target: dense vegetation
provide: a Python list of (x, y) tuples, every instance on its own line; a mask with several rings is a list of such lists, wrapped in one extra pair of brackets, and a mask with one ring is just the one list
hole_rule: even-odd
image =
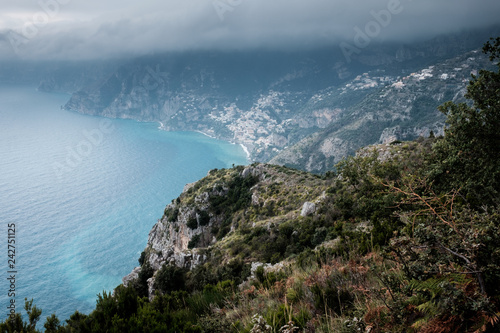
[[(119, 286), (112, 295), (107, 293), (98, 296), (95, 310), (89, 316), (76, 312), (63, 324), (53, 315), (47, 318), (44, 327), (46, 332), (389, 332), (497, 332), (500, 328), (500, 144), (500, 67), (498, 72), (483, 71), (471, 80), (467, 95), (474, 103), (456, 105), (447, 102), (440, 110), (447, 115), (448, 125), (444, 137), (421, 138), (415, 141), (366, 148), (337, 165), (337, 170), (321, 177), (283, 167), (267, 166), (265, 187), (254, 177), (241, 177), (241, 168), (213, 172), (212, 178), (224, 177), (225, 194), (211, 199), (209, 210), (190, 223), (191, 230), (208, 224), (211, 216), (224, 216), (222, 227), (214, 231), (220, 241), (205, 249), (207, 261), (191, 270), (165, 265), (155, 275), (156, 296), (149, 300), (146, 281), (153, 273), (145, 256), (140, 257), (142, 270), (137, 281), (127, 288)], [(30, 301), (26, 301), (27, 322), (19, 315), (0, 324), (0, 332), (35, 332), (42, 312)], [(500, 59), (500, 37), (486, 44), (484, 49), (495, 62)], [(301, 200), (315, 198), (316, 210), (311, 214), (299, 214)], [(171, 210), (165, 212), (168, 219), (174, 220), (180, 212)], [(252, 203), (252, 191), (260, 196), (259, 203)], [(252, 270), (251, 263), (268, 262)], [(187, 192), (178, 203), (189, 198)]]

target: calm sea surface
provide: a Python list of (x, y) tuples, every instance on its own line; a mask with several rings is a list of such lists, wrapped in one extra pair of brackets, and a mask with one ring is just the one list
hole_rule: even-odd
[(76, 310), (87, 314), (95, 307), (96, 295), (104, 290), (109, 291), (121, 283), (121, 278), (138, 265), (137, 260), (147, 241), (149, 230), (162, 215), (165, 205), (180, 194), (185, 184), (202, 178), (211, 169), (247, 163), (245, 154), (241, 147), (212, 139), (196, 133), (165, 132), (158, 129), (158, 124), (100, 118), (64, 111), (59, 108), (69, 99), (69, 95), (40, 93), (33, 87), (0, 85), (0, 278), (0, 320), (6, 319), (11, 297), (7, 296), (10, 289), (7, 244), (9, 224), (15, 224), (15, 291), (16, 311), (23, 312), (24, 298), (33, 299), (35, 304), (43, 310), (42, 321), (53, 312), (63, 321)]

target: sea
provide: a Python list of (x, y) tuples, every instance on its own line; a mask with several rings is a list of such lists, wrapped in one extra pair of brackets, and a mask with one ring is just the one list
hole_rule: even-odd
[(64, 94), (38, 92), (34, 86), (0, 84), (0, 320), (6, 319), (14, 306), (16, 312), (23, 313), (25, 297), (42, 310), (42, 321), (54, 312), (62, 322), (76, 311), (87, 314), (94, 310), (98, 294), (112, 291), (132, 269), (138, 265), (138, 258), (146, 245), (149, 231), (162, 216), (166, 205), (181, 194), (184, 186), (205, 176), (209, 170), (247, 164), (247, 156), (242, 147), (205, 136), (199, 133), (162, 131), (157, 123), (143, 123), (131, 120), (113, 119), (85, 115), (61, 109), (71, 96)]

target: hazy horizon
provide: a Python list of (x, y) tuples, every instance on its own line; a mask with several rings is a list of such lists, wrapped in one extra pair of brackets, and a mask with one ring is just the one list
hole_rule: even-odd
[(151, 0), (139, 3), (130, 1), (108, 1), (104, 3), (93, 0), (84, 2), (72, 0), (42, 0), (35, 2), (24, 0), (13, 3), (1, 0), (2, 12), (0, 16), (0, 61), (20, 59), (25, 60), (84, 60), (139, 56), (170, 51), (201, 50), (245, 50), (258, 48), (277, 49), (298, 49), (328, 46), (338, 46), (344, 43), (359, 47), (365, 41), (359, 39), (359, 31), (378, 42), (411, 41), (433, 38), (439, 35), (492, 26), (500, 23), (500, 2), (492, 0), (473, 1), (469, 0), (450, 1), (377, 0), (373, 1), (321, 0), (302, 1), (292, 0), (276, 0), (270, 3), (259, 0), (217, 0), (209, 1), (193, 0), (185, 3)]

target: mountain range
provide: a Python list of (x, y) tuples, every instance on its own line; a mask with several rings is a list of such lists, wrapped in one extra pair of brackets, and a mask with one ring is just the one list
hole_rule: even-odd
[[(98, 294), (95, 311), (87, 315), (76, 312), (62, 326), (54, 313), (45, 323), (46, 332), (381, 332), (498, 332), (500, 310), (500, 238), (498, 126), (500, 72), (488, 71), (499, 66), (500, 37), (484, 46), (482, 54), (480, 47), (494, 31), (458, 34), (409, 45), (372, 45), (348, 62), (334, 49), (292, 51), (198, 52), (152, 55), (119, 63), (55, 64), (43, 69), (28, 66), (16, 81), (39, 79), (39, 91), (74, 91), (64, 108), (87, 114), (159, 122), (164, 129), (198, 131), (247, 146), (253, 160), (269, 162), (209, 171), (205, 178), (185, 186), (184, 191), (165, 208), (163, 215), (151, 230), (138, 265), (112, 293)], [(26, 299), (27, 324), (19, 314), (0, 324), (1, 331), (34, 331), (42, 311)], [(2, 77), (17, 67), (0, 71)]]
[[(344, 58), (339, 47), (285, 51), (259, 50), (240, 52), (195, 51), (144, 56), (107, 69), (106, 74), (94, 80), (79, 79), (79, 86), (64, 108), (87, 114), (144, 121), (159, 122), (165, 130), (198, 131), (217, 138), (246, 145), (253, 161), (277, 163), (319, 173), (332, 169), (336, 163), (362, 146), (389, 141), (413, 139), (421, 135), (442, 134), (444, 116), (437, 111), (437, 106), (448, 100), (462, 101), (466, 86), (472, 74), (489, 65), (487, 58), (477, 50), (494, 32), (490, 30), (443, 36), (429, 41), (407, 44), (372, 44), (349, 62)], [(56, 74), (40, 82), (40, 90), (52, 91), (65, 86), (64, 81), (58, 82)], [(80, 77), (98, 77), (87, 74)]]

